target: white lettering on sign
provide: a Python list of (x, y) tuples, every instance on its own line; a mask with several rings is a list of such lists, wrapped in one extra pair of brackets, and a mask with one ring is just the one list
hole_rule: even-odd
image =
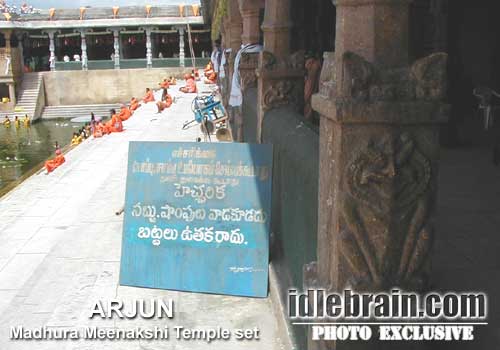
[(155, 246), (161, 246), (162, 240), (167, 241), (174, 241), (176, 240), (201, 242), (218, 244), (225, 243), (229, 243), (235, 245), (245, 245), (249, 243), (245, 241), (245, 236), (238, 228), (230, 231), (214, 231), (214, 227), (193, 227), (193, 230), (187, 225), (180, 235), (179, 234), (178, 230), (169, 228), (160, 228), (154, 225), (153, 228), (147, 227), (139, 227), (137, 234), (137, 238), (146, 240), (150, 239), (152, 244)]
[(174, 184), (176, 190), (173, 197), (179, 198), (190, 197), (194, 199), (197, 203), (202, 204), (208, 200), (215, 199), (221, 200), (225, 198), (226, 194), (225, 190), (226, 186), (225, 185), (215, 186), (196, 185), (190, 186), (184, 186), (179, 183)]
[(191, 222), (195, 220), (204, 220), (207, 218), (212, 221), (235, 222), (265, 223), (267, 219), (266, 213), (261, 209), (257, 210), (253, 209), (227, 208), (221, 209), (209, 209), (208, 216), (205, 208), (194, 208), (190, 205), (183, 207), (176, 207), (166, 204), (159, 209), (162, 209), (158, 212), (155, 205), (143, 205), (139, 202), (134, 205), (131, 212), (132, 217), (143, 217), (152, 223), (156, 223), (158, 218), (169, 220), (175, 219), (182, 220), (186, 222)]

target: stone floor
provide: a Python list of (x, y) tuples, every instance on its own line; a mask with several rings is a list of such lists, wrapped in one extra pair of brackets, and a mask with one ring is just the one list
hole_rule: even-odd
[(439, 184), (437, 238), (433, 261), (433, 279), (434, 288), (443, 291), (469, 292), (474, 291), (486, 292), (489, 297), (489, 325), (477, 328), (476, 341), (469, 343), (436, 344), (435, 349), (451, 349), (455, 350), (470, 349), (498, 349), (500, 345), (500, 239), (500, 167), (493, 166), (491, 152), (488, 148), (464, 148), (460, 149), (443, 149)]
[[(133, 140), (193, 141), (200, 136), (198, 127), (183, 131), (181, 127), (184, 121), (192, 119), (191, 104), (194, 94), (180, 96), (177, 92), (176, 103), (162, 114), (155, 114), (156, 106), (152, 103), (140, 108), (132, 118), (125, 123), (125, 132), (86, 141), (67, 154), (65, 164), (50, 175), (36, 174), (0, 200), (0, 334), (0, 350), (19, 349), (56, 350), (79, 349), (201, 349), (212, 348), (220, 350), (257, 349), (276, 350), (282, 347), (269, 299), (255, 299), (126, 287), (118, 286), (118, 280), (122, 226), (122, 218), (114, 214), (124, 203), (128, 141)], [(45, 342), (9, 341), (9, 326), (32, 328), (44, 326), (78, 327), (91, 326), (129, 328), (144, 325), (178, 326), (208, 328), (212, 327), (243, 328), (260, 327), (261, 341), (218, 341), (209, 345), (204, 342), (171, 340), (162, 342), (134, 341), (95, 342), (71, 341)], [(125, 300), (152, 297), (172, 298), (175, 303), (176, 314), (174, 320), (146, 321), (142, 319), (130, 320), (113, 320), (89, 319), (88, 314), (92, 303), (99, 299), (119, 298)]]

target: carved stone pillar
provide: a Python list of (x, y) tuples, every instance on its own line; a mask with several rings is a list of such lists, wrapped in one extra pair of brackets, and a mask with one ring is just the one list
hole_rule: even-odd
[[(10, 30), (6, 30), (2, 32), (4, 36), (5, 42), (5, 54), (7, 62), (7, 65), (5, 73), (7, 75), (11, 75), (13, 74), (12, 65), (12, 56), (11, 43), (11, 39), (12, 31)], [(11, 102), (12, 100), (12, 96), (10, 96)], [(10, 85), (9, 88), (10, 90)]]
[(289, 0), (275, 0), (271, 1), (266, 1), (264, 21), (262, 28), (264, 32), (264, 52), (260, 55), (258, 73), (258, 98), (257, 141), (262, 143), (262, 127), (266, 112), (274, 108), (288, 105), (297, 108), (303, 105), (304, 75), (304, 55), (301, 51), (290, 56), (290, 5)]
[(259, 64), (259, 53), (243, 53), (240, 60), (239, 69), (241, 81), (241, 86), (243, 94), (248, 88), (253, 88), (257, 87), (257, 79), (256, 70)]
[(120, 30), (118, 29), (113, 29), (114, 45), (114, 68), (116, 69), (120, 69)]
[(262, 143), (262, 127), (266, 113), (272, 109), (285, 106), (289, 106), (298, 110), (302, 108), (304, 97), (304, 52), (298, 52), (292, 55), (285, 57), (279, 58), (267, 51), (260, 53), (257, 72), (258, 84), (258, 98), (257, 141)]
[(82, 53), (81, 58), (82, 70), (88, 70), (88, 61), (87, 48), (86, 35), (86, 31), (84, 30), (80, 30), (81, 40), (81, 51)]
[[(337, 28), (335, 57), (324, 63), (319, 93), (312, 97), (313, 108), (321, 114), (320, 129), (320, 158), (319, 213), (317, 263), (306, 268), (305, 285), (315, 285), (331, 291), (341, 292), (348, 287), (358, 291), (382, 291), (396, 287), (416, 291), (425, 290), (430, 267), (430, 254), (434, 233), (435, 204), (439, 159), (438, 125), (447, 119), (448, 107), (442, 103), (446, 88), (446, 54), (437, 53), (409, 65), (408, 58), (408, 0), (337, 0)], [(348, 349), (350, 344), (343, 342), (334, 344), (320, 341), (309, 343), (309, 349)], [(378, 344), (357, 342), (355, 349), (379, 349)]]
[(242, 20), (239, 8), (238, 1), (228, 1), (228, 15), (229, 21), (228, 28), (230, 39), (229, 46), (231, 49), (231, 53), (228, 59), (229, 75), (228, 77), (230, 82), (233, 74), (234, 66), (234, 61), (235, 57), (241, 46), (242, 42)]
[(278, 57), (283, 57), (290, 53), (290, 30), (291, 26), (290, 15), (290, 0), (274, 0), (272, 1), (266, 1), (265, 6), (265, 14), (263, 23), (261, 27), (263, 31), (264, 39), (264, 50), (271, 52)]
[(147, 68), (152, 68), (152, 51), (151, 32), (151, 28), (145, 28), (146, 38), (146, 54), (147, 64)]
[(184, 41), (184, 29), (185, 28), (181, 27), (177, 30), (179, 30), (179, 55), (180, 65), (181, 67), (185, 67), (185, 60)]
[(259, 17), (261, 1), (257, 0), (238, 0), (239, 2), (240, 13), (242, 18), (242, 34), (241, 39), (243, 44), (254, 44), (258, 43), (260, 38)]
[(9, 93), (9, 98), (12, 105), (15, 106), (17, 102), (16, 99), (15, 83), (11, 82), (13, 83), (8, 83)]

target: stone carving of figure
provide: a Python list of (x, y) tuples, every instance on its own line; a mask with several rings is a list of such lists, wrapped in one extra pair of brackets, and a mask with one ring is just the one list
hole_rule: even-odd
[(321, 70), (321, 62), (319, 58), (315, 55), (311, 55), (306, 58), (305, 65), (306, 73), (304, 89), (304, 115), (306, 119), (312, 118), (313, 112), (311, 102), (311, 98), (314, 93), (318, 92), (319, 85), (319, 81)]

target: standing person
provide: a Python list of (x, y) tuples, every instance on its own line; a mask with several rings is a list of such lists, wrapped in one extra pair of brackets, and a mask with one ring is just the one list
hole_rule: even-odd
[(91, 112), (90, 127), (92, 135), (93, 133), (94, 135), (96, 124), (95, 116), (93, 112)]
[(16, 128), (20, 128), (20, 121), (17, 115), (16, 117), (15, 115), (14, 124)]
[(220, 42), (221, 41), (218, 40), (214, 41), (213, 50), (211, 56), (211, 61), (213, 69), (216, 75), (219, 73), (219, 69), (222, 56), (222, 51), (220, 47)]
[(23, 121), (24, 125), (26, 128), (30, 127), (30, 119), (28, 115), (26, 114), (24, 117)]
[(9, 128), (11, 124), (11, 122), (8, 116), (6, 114), (4, 121), (3, 120), (3, 125), (7, 128)]

